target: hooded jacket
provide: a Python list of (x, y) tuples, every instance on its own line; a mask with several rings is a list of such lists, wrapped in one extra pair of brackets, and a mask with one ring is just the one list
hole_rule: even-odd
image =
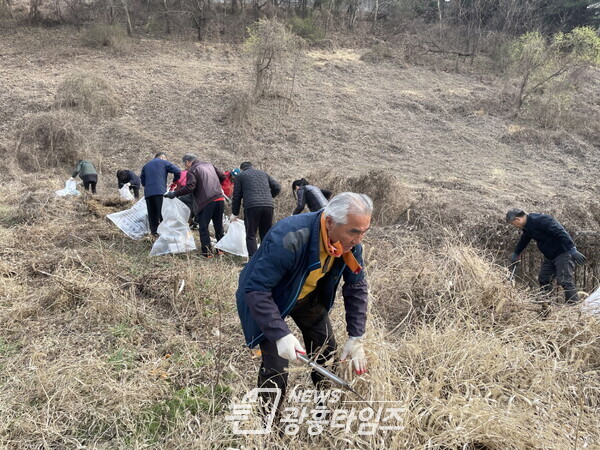
[(186, 179), (186, 185), (181, 188), (174, 191), (177, 198), (192, 192), (193, 204), (193, 212), (196, 214), (205, 208), (211, 202), (223, 196), (220, 182), (225, 178), (224, 174), (213, 165), (207, 162), (195, 160), (187, 172)]
[(167, 181), (168, 173), (172, 173), (174, 183), (180, 178), (180, 169), (172, 163), (166, 160), (159, 158), (155, 158), (146, 163), (142, 169), (140, 178), (141, 182), (144, 187), (144, 194), (145, 198), (156, 195), (163, 195), (167, 189)]
[[(284, 319), (291, 311), (295, 305), (302, 288), (310, 272), (320, 267), (320, 220), (322, 212), (317, 212), (291, 216), (283, 219), (272, 227), (260, 247), (241, 272), (236, 297), (238, 311), (247, 344), (251, 348), (257, 345), (264, 339), (275, 341), (290, 333), (289, 329)], [(333, 305), (339, 282), (344, 279), (342, 291), (346, 313), (347, 333), (351, 336), (360, 336), (365, 334), (368, 297), (367, 283), (363, 270), (354, 274), (341, 258), (336, 258), (331, 268), (324, 277), (319, 280), (315, 292), (318, 299), (329, 311)], [(359, 264), (363, 266), (362, 247), (360, 243), (351, 250)]]
[(536, 242), (539, 250), (545, 257), (552, 260), (563, 253), (571, 251), (576, 246), (568, 233), (560, 223), (550, 215), (531, 213), (527, 215), (527, 220), (522, 230), (522, 235), (515, 248), (515, 253), (518, 255), (522, 253), (533, 238)]

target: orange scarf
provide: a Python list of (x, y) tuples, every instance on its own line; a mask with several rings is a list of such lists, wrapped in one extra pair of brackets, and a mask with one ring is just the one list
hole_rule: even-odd
[(320, 222), (322, 240), (324, 244), (325, 250), (328, 255), (338, 258), (341, 256), (346, 264), (354, 274), (359, 274), (362, 270), (362, 268), (356, 259), (351, 251), (343, 254), (343, 248), (340, 242), (332, 243), (327, 234), (326, 223), (324, 214), (321, 214), (321, 224)]

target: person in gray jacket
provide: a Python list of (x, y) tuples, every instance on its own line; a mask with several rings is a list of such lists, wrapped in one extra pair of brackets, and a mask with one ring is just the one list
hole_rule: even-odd
[(257, 249), (256, 233), (258, 232), (262, 243), (273, 222), (274, 210), (273, 198), (277, 196), (281, 190), (281, 185), (266, 173), (253, 167), (252, 162), (243, 162), (240, 166), (241, 174), (236, 177), (232, 199), (232, 212), (231, 221), (235, 221), (240, 211), (242, 200), (244, 204), (244, 221), (246, 232), (246, 244), (249, 256), (253, 256)]
[(310, 212), (314, 212), (324, 208), (327, 205), (332, 194), (329, 190), (319, 188), (310, 184), (305, 178), (293, 181), (292, 186), (293, 194), (297, 200), (297, 205), (291, 215), (301, 214), (307, 205)]
[(89, 191), (91, 189), (92, 194), (96, 194), (96, 188), (98, 177), (96, 169), (91, 161), (87, 160), (79, 160), (73, 173), (71, 178), (74, 179), (77, 175), (82, 179), (85, 191)]

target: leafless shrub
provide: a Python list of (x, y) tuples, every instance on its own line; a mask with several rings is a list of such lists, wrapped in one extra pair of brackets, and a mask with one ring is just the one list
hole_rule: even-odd
[(253, 93), (256, 98), (268, 95), (282, 95), (291, 99), (295, 83), (295, 78), (297, 74), (303, 53), (304, 41), (298, 36), (292, 33), (281, 23), (274, 19), (262, 19), (250, 29), (250, 36), (246, 42), (245, 46), (253, 61), (254, 89)]

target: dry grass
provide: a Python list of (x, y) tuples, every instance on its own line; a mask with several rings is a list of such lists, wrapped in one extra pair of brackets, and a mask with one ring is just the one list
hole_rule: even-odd
[[(31, 175), (7, 164), (12, 182), (0, 186), (5, 202), (0, 208), (0, 389), (0, 448), (199, 448), (215, 447), (304, 448), (596, 448), (600, 442), (599, 321), (572, 308), (554, 306), (548, 319), (540, 318), (536, 296), (521, 283), (513, 288), (494, 258), (507, 254), (516, 237), (501, 220), (506, 209), (516, 203), (528, 209), (552, 212), (570, 227), (596, 228), (600, 218), (593, 167), (599, 158), (569, 133), (526, 132), (503, 141), (510, 124), (473, 106), (501, 91), (493, 80), (420, 67), (364, 64), (355, 49), (311, 53), (312, 69), (299, 78), (297, 96), (286, 115), (272, 99), (263, 99), (245, 132), (232, 138), (222, 118), (227, 105), (222, 100), (248, 81), (238, 70), (244, 63), (235, 49), (194, 43), (145, 41), (126, 64), (80, 46), (67, 35), (31, 30), (0, 41), (6, 64), (0, 65), (0, 76), (10, 77), (15, 86), (0, 91), (3, 145), (9, 150), (17, 147), (10, 134), (21, 117), (50, 107), (60, 79), (53, 76), (56, 60), (46, 60), (47, 46), (72, 48), (69, 53), (94, 58), (67, 58), (53, 53), (67, 73), (85, 69), (115, 80), (114, 89), (130, 100), (122, 115), (85, 129), (86, 142), (103, 157), (99, 196), (57, 200), (51, 193), (63, 183), (62, 152), (47, 155), (49, 146), (31, 138), (20, 145), (27, 161), (42, 158), (37, 166), (51, 168)], [(150, 258), (150, 240), (131, 241), (103, 216), (122, 207), (116, 199), (113, 171), (122, 167), (140, 168), (154, 151), (167, 150), (172, 160), (192, 149), (221, 167), (234, 167), (247, 158), (282, 182), (284, 189), (276, 204), (278, 215), (288, 215), (293, 208), (290, 181), (303, 176), (316, 185), (336, 191), (357, 190), (374, 197), (377, 218), (365, 245), (372, 298), (367, 340), (370, 373), (355, 379), (344, 364), (339, 369), (367, 399), (400, 402), (404, 429), (365, 437), (337, 430), (311, 437), (304, 426), (296, 438), (234, 436), (225, 418), (229, 402), (254, 388), (259, 362), (244, 346), (233, 299), (241, 262), (235, 258), (206, 262), (195, 254)], [(55, 128), (77, 130), (77, 118), (61, 110), (38, 117), (66, 119)], [(339, 343), (346, 337), (340, 300), (331, 314)], [(308, 370), (295, 366), (290, 383), (311, 388)], [(22, 137), (31, 136), (34, 122), (35, 114), (23, 121)], [(40, 69), (33, 71), (17, 52), (23, 50)], [(343, 405), (359, 407), (352, 395), (346, 395)]]
[(120, 109), (121, 101), (119, 97), (106, 79), (94, 74), (82, 72), (70, 75), (64, 79), (62, 83), (58, 86), (54, 104), (60, 108), (71, 108), (91, 115), (97, 117), (112, 117), (116, 115)]
[(75, 116), (65, 112), (57, 111), (56, 112), (40, 113), (26, 117), (18, 123), (18, 140), (16, 148), (16, 155), (20, 168), (29, 171), (39, 171), (49, 168), (65, 166), (74, 166), (81, 153), (84, 140), (77, 126), (78, 121)]
[(96, 48), (101, 48), (105, 47), (119, 54), (125, 54), (130, 52), (132, 47), (130, 38), (128, 37), (125, 29), (119, 25), (97, 24), (92, 24), (84, 31), (81, 39), (83, 44), (89, 47)]

